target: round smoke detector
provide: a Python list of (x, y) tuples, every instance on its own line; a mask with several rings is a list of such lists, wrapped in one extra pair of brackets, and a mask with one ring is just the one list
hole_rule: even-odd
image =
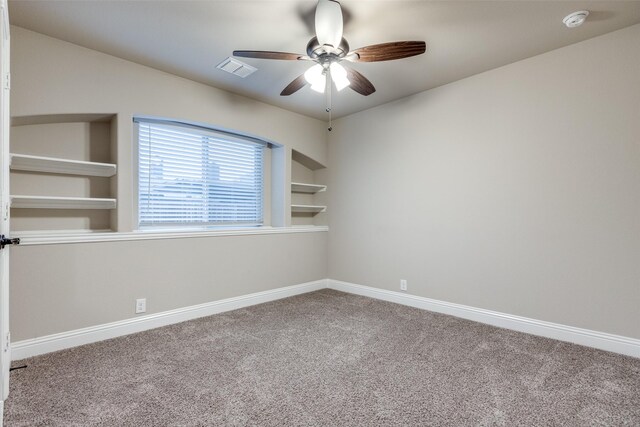
[(589, 14), (589, 11), (585, 10), (574, 12), (568, 15), (563, 19), (563, 23), (569, 28), (574, 28), (579, 26), (584, 23), (586, 19)]

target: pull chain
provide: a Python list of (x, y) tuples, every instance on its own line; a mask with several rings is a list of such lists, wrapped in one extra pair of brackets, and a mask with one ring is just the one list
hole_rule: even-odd
[(328, 131), (331, 132), (332, 130), (332, 91), (333, 85), (331, 84), (332, 82), (332, 78), (329, 70), (327, 70), (328, 78), (327, 77), (328, 85), (328, 90), (326, 91), (327, 95), (327, 106), (326, 111), (329, 115), (329, 124)]

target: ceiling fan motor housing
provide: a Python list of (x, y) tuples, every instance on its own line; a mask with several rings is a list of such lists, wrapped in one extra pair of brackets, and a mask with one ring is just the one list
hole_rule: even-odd
[(349, 45), (345, 38), (342, 38), (340, 43), (337, 48), (330, 45), (320, 45), (316, 37), (314, 37), (307, 43), (307, 54), (310, 58), (319, 60), (321, 62), (325, 62), (337, 58), (343, 58), (349, 51)]

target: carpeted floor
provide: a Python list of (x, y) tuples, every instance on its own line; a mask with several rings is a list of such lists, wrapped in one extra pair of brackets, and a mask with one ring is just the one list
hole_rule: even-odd
[(502, 329), (434, 313), (329, 290), (325, 290), (16, 362), (29, 367), (11, 373), (11, 394), (5, 406), (5, 426), (343, 426), (469, 426), (527, 425), (536, 426), (640, 426), (640, 360)]

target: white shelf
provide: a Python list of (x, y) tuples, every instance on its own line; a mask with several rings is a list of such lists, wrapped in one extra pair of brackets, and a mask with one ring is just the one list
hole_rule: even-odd
[(31, 196), (19, 195), (11, 195), (11, 208), (29, 208), (52, 209), (116, 209), (116, 199), (106, 198), (90, 198), (68, 197)]
[(320, 192), (326, 191), (327, 185), (322, 185), (302, 183), (292, 182), (291, 185), (291, 191), (297, 193), (301, 193), (314, 194)]
[(313, 171), (326, 168), (325, 166), (312, 158), (304, 154), (293, 149), (291, 154), (292, 156), (292, 160), (296, 162)]
[(11, 162), (10, 166), (12, 170), (17, 170), (77, 175), (106, 177), (110, 177), (116, 174), (116, 164), (80, 161), (56, 158), (19, 154), (11, 154)]
[(292, 203), (291, 207), (291, 211), (293, 212), (302, 213), (318, 213), (326, 211), (326, 206), (303, 205), (293, 205)]
[(115, 114), (97, 114), (88, 113), (84, 114), (57, 114), (41, 115), (19, 116), (13, 116), (11, 119), (11, 126), (20, 126), (28, 125), (49, 124), (87, 122), (102, 122), (109, 123), (115, 118)]

